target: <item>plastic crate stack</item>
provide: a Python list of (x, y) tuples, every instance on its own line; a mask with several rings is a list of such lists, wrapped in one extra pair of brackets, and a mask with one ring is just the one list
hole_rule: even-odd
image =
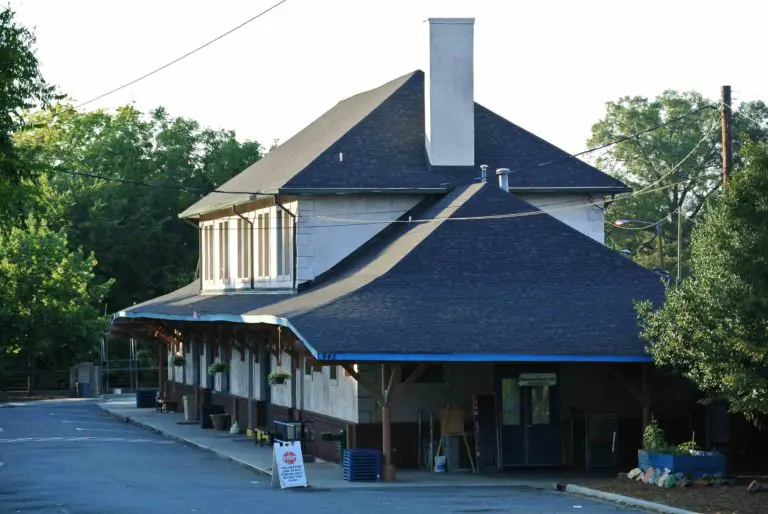
[(361, 449), (346, 449), (344, 452), (343, 465), (344, 479), (347, 481), (379, 481), (381, 474), (381, 452), (377, 450)]

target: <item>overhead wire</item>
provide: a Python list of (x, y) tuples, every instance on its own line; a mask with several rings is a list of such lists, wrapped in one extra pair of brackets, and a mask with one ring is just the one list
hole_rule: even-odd
[(677, 171), (687, 160), (691, 158), (698, 149), (711, 135), (714, 130), (718, 125), (719, 120), (715, 117), (711, 126), (704, 135), (685, 157), (684, 157), (665, 174), (660, 177), (659, 179), (652, 183), (646, 187), (651, 187), (659, 183)]
[[(149, 187), (188, 192), (197, 192), (203, 194), (210, 194), (215, 193), (241, 195), (264, 195), (264, 192), (256, 191), (230, 191), (217, 188), (209, 189), (187, 186), (179, 186), (168, 184), (160, 184), (148, 183), (140, 180), (111, 177), (99, 174), (65, 169), (59, 166), (51, 169), (50, 171), (76, 176), (80, 176), (107, 181)], [(623, 136), (613, 141), (573, 154), (567, 154), (561, 159), (556, 159), (539, 163), (530, 167), (518, 168), (509, 173), (513, 173), (546, 166), (564, 160), (577, 157), (601, 150), (628, 140), (634, 139), (643, 135), (662, 128), (715, 106), (708, 106), (669, 120), (665, 122), (627, 136)]]
[(288, 1), (289, 0), (280, 0), (266, 9), (253, 16), (229, 30), (204, 43), (167, 63), (152, 70), (134, 79), (86, 101), (78, 104), (74, 107), (77, 109), (99, 100), (137, 83), (187, 58), (229, 35), (258, 19)]
[(559, 159), (554, 159), (526, 167), (518, 168), (511, 170), (510, 173), (525, 171), (537, 168), (589, 154), (615, 145), (627, 141), (632, 140), (651, 132), (664, 128), (669, 125), (711, 109), (716, 109), (715, 105), (709, 105), (693, 110), (688, 113), (671, 119), (643, 130), (626, 136), (622, 136), (616, 140), (573, 154), (568, 154)]
[[(315, 220), (340, 221), (340, 223), (325, 223), (307, 225), (311, 228), (321, 228), (391, 224), (420, 224), (433, 222), (454, 221), (475, 221), (518, 218), (552, 213), (560, 211), (570, 210), (574, 208), (594, 206), (594, 203), (581, 203), (570, 205), (574, 202), (562, 202), (554, 205), (570, 204), (569, 205), (553, 209), (541, 210), (535, 206), (531, 205), (534, 210), (529, 211), (479, 216), (422, 218), (418, 219), (398, 219), (372, 220), (341, 218), (333, 218), (320, 215), (304, 214), (299, 216), (299, 220)], [(639, 191), (637, 195), (648, 194), (664, 190), (677, 185), (691, 182), (688, 180), (682, 180), (656, 188)], [(631, 193), (626, 196), (616, 198), (611, 201), (619, 201), (633, 197), (635, 193)], [(216, 220), (211, 230), (218, 233), (219, 229), (215, 225), (223, 220)], [(240, 231), (236, 228), (227, 228), (229, 232)], [(269, 230), (278, 229), (270, 223)], [(371, 213), (359, 213), (362, 215)], [(711, 177), (700, 177), (709, 179)], [(399, 213), (403, 211), (392, 211)]]

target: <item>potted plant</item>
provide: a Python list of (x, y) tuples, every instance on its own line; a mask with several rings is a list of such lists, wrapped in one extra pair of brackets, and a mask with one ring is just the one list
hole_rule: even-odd
[(207, 370), (209, 375), (214, 375), (224, 372), (228, 370), (228, 364), (217, 361), (209, 366)]
[(670, 469), (674, 473), (683, 473), (686, 477), (699, 478), (705, 476), (726, 476), (726, 465), (725, 456), (717, 452), (711, 451), (710, 452), (698, 450), (694, 439), (676, 446), (669, 443), (666, 439), (664, 431), (656, 420), (652, 420), (645, 429), (643, 435), (643, 448), (638, 451), (638, 467), (644, 472), (650, 468), (659, 469)]
[(271, 386), (284, 384), (287, 380), (291, 379), (292, 376), (290, 372), (283, 370), (279, 369), (272, 372), (268, 375), (268, 380)]
[(185, 359), (183, 355), (179, 354), (175, 354), (172, 359), (172, 362), (174, 366), (183, 366), (185, 363)]
[(213, 425), (213, 428), (218, 431), (226, 431), (228, 427), (229, 414), (225, 413), (221, 413), (217, 414), (211, 414), (209, 415)]

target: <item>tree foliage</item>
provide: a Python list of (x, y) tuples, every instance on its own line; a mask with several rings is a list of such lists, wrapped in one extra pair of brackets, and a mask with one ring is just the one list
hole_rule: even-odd
[(742, 150), (742, 170), (734, 175), (726, 192), (710, 205), (693, 230), (691, 254), (692, 276), (678, 286), (668, 289), (666, 305), (654, 311), (648, 303), (640, 306), (643, 334), (649, 343), (649, 350), (658, 364), (675, 368), (691, 379), (703, 391), (712, 397), (728, 400), (732, 410), (753, 419), (768, 412), (768, 265), (768, 144), (748, 144)]
[(55, 102), (63, 100), (43, 79), (34, 50), (34, 34), (14, 21), (14, 13), (7, 7), (0, 11), (0, 246), (0, 283), (4, 288), (0, 301), (0, 350), (8, 356), (29, 357), (30, 364), (58, 358), (57, 366), (69, 366), (73, 358), (86, 357), (104, 324), (100, 315), (165, 293), (191, 280), (197, 259), (198, 233), (176, 217), (179, 212), (260, 158), (263, 150), (257, 142), (238, 142), (233, 132), (203, 128), (193, 120), (171, 117), (161, 108), (145, 114), (128, 105), (113, 111), (78, 112), (70, 105)]
[(64, 230), (54, 231), (46, 223), (29, 216), (24, 225), (0, 231), (0, 282), (3, 286), (3, 293), (0, 297), (0, 349), (6, 354), (20, 354), (26, 357), (31, 366), (40, 356), (53, 351), (69, 350), (76, 356), (88, 348), (87, 342), (95, 342), (105, 326), (95, 307), (111, 285), (110, 281), (95, 286), (93, 270), (96, 264), (93, 254), (86, 254), (81, 250), (70, 250)]
[[(665, 270), (675, 273), (678, 209), (683, 213), (683, 253), (686, 257), (691, 226), (687, 220), (696, 218), (705, 207), (707, 199), (718, 194), (721, 186), (721, 136), (718, 104), (694, 92), (666, 91), (654, 99), (639, 97), (626, 97), (606, 104), (606, 115), (592, 127), (592, 136), (588, 142), (591, 147), (603, 145), (628, 135), (648, 130), (645, 134), (611, 146), (593, 159), (596, 166), (622, 180), (640, 195), (607, 205), (606, 220), (638, 220), (652, 222), (661, 221), (665, 250)], [(623, 228), (609, 227), (605, 243), (617, 250), (629, 249), (637, 262), (648, 267), (658, 267), (658, 242), (648, 230), (642, 230), (645, 224), (637, 223)], [(761, 101), (743, 103), (735, 110), (733, 130), (735, 155), (746, 142), (768, 140), (768, 107)], [(743, 163), (737, 157), (734, 168), (740, 169)], [(649, 130), (665, 124), (664, 128)]]
[(56, 97), (54, 88), (46, 83), (39, 70), (38, 61), (34, 52), (35, 37), (27, 28), (16, 23), (14, 12), (8, 7), (2, 7), (0, 11), (0, 214), (4, 219), (15, 214), (19, 214), (18, 205), (23, 202), (23, 193), (29, 189), (20, 187), (23, 180), (34, 174), (31, 157), (12, 143), (12, 134), (23, 127), (25, 112), (46, 105)]
[[(93, 251), (98, 258), (97, 278), (102, 281), (114, 277), (115, 283), (109, 297), (109, 310), (122, 308), (168, 292), (192, 280), (197, 258), (198, 235), (194, 229), (177, 217), (178, 213), (261, 157), (262, 147), (256, 142), (239, 143), (233, 132), (201, 128), (196, 121), (178, 117), (172, 119), (162, 107), (146, 115), (130, 106), (121, 107), (114, 112), (96, 111), (81, 113), (66, 105), (57, 105), (53, 110), (32, 116), (31, 123), (40, 127), (18, 134), (17, 143), (35, 153), (47, 171), (46, 179), (52, 195), (38, 195), (37, 206), (58, 227), (65, 228), (72, 244)], [(107, 179), (71, 174), (67, 172), (96, 175)]]

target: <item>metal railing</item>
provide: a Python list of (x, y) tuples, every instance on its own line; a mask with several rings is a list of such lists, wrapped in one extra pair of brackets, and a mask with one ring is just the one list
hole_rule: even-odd
[[(66, 370), (35, 370), (35, 382), (33, 385), (33, 390), (56, 391), (66, 391), (70, 389), (70, 372), (67, 368)], [(12, 393), (26, 392), (28, 390), (29, 372), (26, 370), (11, 370), (0, 373), (0, 391)]]
[(140, 367), (139, 363), (128, 361), (109, 361), (101, 368), (101, 378), (102, 390), (106, 393), (110, 393), (115, 389), (119, 389), (123, 392), (135, 392), (138, 388), (158, 387), (159, 383), (158, 367)]

